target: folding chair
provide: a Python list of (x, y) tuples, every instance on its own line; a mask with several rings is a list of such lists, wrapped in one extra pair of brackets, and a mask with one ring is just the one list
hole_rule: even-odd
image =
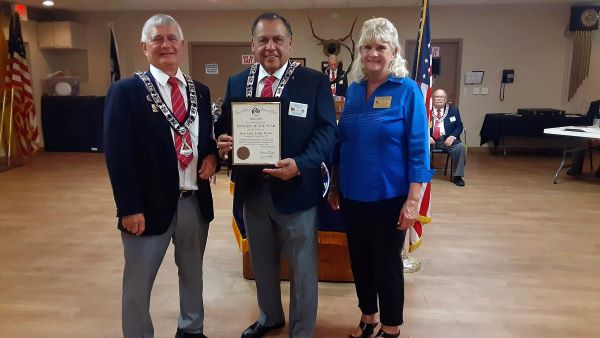
[[(433, 163), (434, 155), (435, 154), (446, 154), (446, 159), (445, 164), (444, 171), (443, 175), (446, 176), (449, 162), (450, 162), (450, 181), (452, 181), (453, 177), (453, 162), (450, 157), (449, 153), (446, 150), (442, 149), (432, 149), (431, 152), (431, 163)], [(461, 140), (465, 146), (467, 152), (468, 149), (467, 144), (467, 135), (466, 128), (463, 128), (463, 133), (462, 131), (463, 136)]]

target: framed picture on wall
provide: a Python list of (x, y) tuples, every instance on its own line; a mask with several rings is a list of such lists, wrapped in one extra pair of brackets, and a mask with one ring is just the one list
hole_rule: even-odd
[(470, 71), (466, 72), (465, 77), (464, 84), (467, 85), (473, 85), (482, 84), (484, 75), (484, 71)]
[(328, 61), (322, 61), (321, 64), (321, 71), (324, 72), (326, 68), (327, 69), (329, 66)]
[(306, 66), (306, 58), (294, 58), (290, 57), (289, 60), (292, 61), (298, 62), (298, 63), (304, 67)]

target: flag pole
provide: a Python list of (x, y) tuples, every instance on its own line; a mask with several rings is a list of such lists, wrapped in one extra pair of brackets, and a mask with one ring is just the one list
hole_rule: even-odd
[[(416, 80), (423, 91), (420, 73), (424, 74), (423, 79), (427, 74), (428, 82), (427, 93), (423, 92), (428, 118), (430, 124), (430, 102), (428, 98), (433, 86), (433, 81), (430, 69), (431, 66), (425, 60), (425, 65), (421, 65), (421, 60), (426, 57), (431, 63), (431, 58), (430, 45), (431, 39), (429, 21), (429, 5), (428, 0), (422, 0), (419, 27), (417, 37), (417, 42), (415, 48), (415, 55), (413, 63), (413, 75), (415, 82)], [(430, 183), (424, 183), (421, 193), (421, 204), (419, 207), (419, 214), (415, 224), (418, 228), (409, 228), (407, 232), (410, 252), (419, 247), (422, 234), (422, 228), (424, 224), (429, 222), (430, 220), (425, 221), (429, 213), (429, 198), (425, 199), (426, 194), (430, 194)], [(421, 267), (421, 263), (415, 258), (408, 256), (404, 244), (402, 247), (401, 256), (405, 272), (411, 273), (420, 271)], [(426, 51), (428, 54), (423, 53), (423, 46), (427, 46)], [(428, 74), (422, 72), (426, 70)], [(412, 236), (416, 237), (416, 242)]]
[(6, 88), (3, 88), (2, 93), (2, 107), (0, 119), (0, 149), (3, 149), (2, 144), (3, 146), (3, 138), (2, 138), (4, 127), (5, 106), (6, 92)]
[(417, 259), (408, 256), (405, 248), (404, 245), (401, 252), (401, 256), (403, 265), (403, 271), (406, 273), (413, 273), (417, 272), (421, 270), (421, 263)]
[(14, 94), (14, 86), (11, 90), (10, 110), (9, 117), (9, 133), (7, 151), (7, 164), (8, 168), (11, 168), (11, 154), (12, 142), (13, 120)]

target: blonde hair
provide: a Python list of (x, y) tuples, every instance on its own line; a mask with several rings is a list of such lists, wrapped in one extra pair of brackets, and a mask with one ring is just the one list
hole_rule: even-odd
[(364, 70), (364, 66), (360, 56), (362, 47), (370, 43), (375, 43), (386, 44), (391, 47), (395, 53), (395, 57), (390, 64), (388, 69), (393, 76), (398, 77), (404, 77), (408, 75), (408, 70), (406, 66), (406, 60), (401, 56), (402, 49), (400, 45), (398, 33), (393, 24), (387, 18), (375, 18), (365, 21), (361, 30), (361, 35), (355, 51), (356, 57), (351, 66), (348, 77), (351, 82), (359, 82), (366, 79), (366, 74)]

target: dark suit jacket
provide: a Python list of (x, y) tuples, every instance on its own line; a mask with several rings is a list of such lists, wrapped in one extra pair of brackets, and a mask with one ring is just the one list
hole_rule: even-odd
[[(321, 197), (323, 187), (322, 182), (320, 164), (329, 157), (335, 143), (337, 132), (333, 99), (330, 91), (329, 82), (323, 73), (304, 67), (297, 67), (281, 95), (283, 101), (281, 115), (281, 158), (293, 158), (301, 172), (300, 176), (284, 181), (273, 177), (269, 177), (271, 193), (276, 207), (281, 213), (291, 213), (308, 209), (316, 205)], [(223, 109), (223, 114), (217, 125), (216, 130), (217, 135), (225, 133), (231, 135), (231, 99), (245, 99), (245, 91), (249, 69), (229, 78)], [(235, 183), (235, 198), (240, 200), (264, 179), (261, 168), (234, 167), (232, 177)], [(304, 103), (308, 105), (306, 117), (296, 117), (288, 114), (290, 102)], [(259, 80), (257, 73), (254, 83), (254, 94)]]
[[(450, 136), (454, 136), (456, 139), (452, 144), (461, 143), (460, 137), (463, 131), (463, 124), (460, 115), (459, 108), (449, 105), (448, 113), (444, 119), (444, 125), (445, 135), (444, 139)], [(430, 129), (430, 136), (433, 136), (433, 128), (434, 124), (432, 122), (432, 126)], [(436, 114), (435, 107), (433, 114)]]
[[(336, 84), (336, 95), (339, 96), (346, 96), (346, 92), (348, 87), (347, 79), (347, 75), (346, 72), (341, 69), (338, 68), (337, 72), (337, 76), (335, 80), (336, 81), (331, 82), (330, 80), (330, 84)], [(329, 80), (330, 73), (329, 72), (329, 68), (326, 68), (324, 72), (326, 75)]]
[[(170, 126), (162, 112), (154, 112), (146, 97), (148, 93), (142, 80), (136, 76), (115, 82), (110, 88), (106, 100), (104, 114), (104, 145), (107, 166), (117, 210), (118, 226), (122, 231), (121, 217), (143, 212), (146, 224), (143, 235), (158, 235), (164, 233), (169, 227), (177, 207), (179, 196), (179, 184), (178, 163)], [(205, 156), (212, 154), (218, 155), (215, 140), (211, 137), (212, 123), (209, 88), (195, 81), (198, 103), (199, 138), (198, 143), (198, 167)], [(203, 218), (209, 223), (213, 218), (213, 205), (209, 182), (198, 178), (198, 189), (197, 194)], [(147, 72), (156, 87), (156, 82), (149, 71)], [(189, 102), (189, 88), (187, 92)]]
[(595, 100), (597, 101), (591, 101), (590, 106), (586, 115), (586, 119), (588, 120), (588, 124), (592, 126), (593, 120), (595, 117), (600, 116), (600, 100)]

